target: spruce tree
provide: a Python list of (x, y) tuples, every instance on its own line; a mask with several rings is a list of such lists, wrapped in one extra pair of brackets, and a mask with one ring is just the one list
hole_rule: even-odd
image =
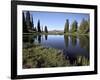
[(48, 33), (48, 30), (46, 25), (45, 28), (45, 32)]
[(71, 30), (70, 31), (71, 33), (76, 32), (77, 32), (78, 24), (79, 23), (75, 20), (71, 25)]
[(40, 24), (40, 20), (38, 20), (37, 27), (37, 31), (40, 32), (41, 32)]
[(23, 18), (22, 16), (23, 28), (23, 32), (27, 32), (27, 28), (25, 18), (24, 11), (22, 14)]
[(26, 25), (28, 30), (31, 29), (31, 23), (30, 16), (30, 12), (28, 10), (26, 13)]
[(69, 21), (70, 20), (66, 19), (65, 28), (64, 29), (64, 33), (70, 32), (69, 31)]
[(88, 33), (89, 31), (90, 21), (88, 20), (83, 19), (80, 24), (79, 28), (79, 32), (82, 33)]
[(32, 20), (31, 21), (31, 26), (34, 31), (34, 27), (33, 16), (31, 16)]

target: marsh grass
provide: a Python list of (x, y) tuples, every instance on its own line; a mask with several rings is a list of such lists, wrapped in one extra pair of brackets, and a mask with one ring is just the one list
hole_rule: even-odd
[(38, 46), (36, 47), (29, 48), (27, 49), (23, 49), (23, 68), (33, 68), (38, 67), (36, 68), (45, 67), (57, 67), (58, 65), (58, 67), (67, 65), (68, 67), (69, 65), (69, 61), (65, 60), (64, 56), (61, 51), (58, 50), (53, 48), (45, 48), (42, 46)]
[(24, 48), (23, 51), (23, 67), (24, 69), (31, 68), (42, 68), (53, 67), (57, 67), (72, 66), (84, 66), (89, 65), (89, 60), (84, 57), (80, 56), (77, 56), (77, 57), (73, 64), (71, 64), (69, 58), (65, 59), (64, 54), (63, 56), (63, 51), (53, 48), (49, 48), (41, 46), (37, 44), (34, 44), (36, 45), (30, 48)]

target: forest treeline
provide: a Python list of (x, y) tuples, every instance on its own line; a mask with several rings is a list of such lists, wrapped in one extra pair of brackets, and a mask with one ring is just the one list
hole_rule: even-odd
[(29, 11), (28, 10), (25, 14), (24, 12), (22, 13), (23, 17), (23, 31), (24, 33), (37, 32), (44, 32), (48, 33), (47, 25), (46, 27), (45, 25), (43, 30), (43, 26), (40, 25), (40, 20), (38, 20), (37, 25), (38, 26), (34, 26), (33, 16), (31, 15)]
[[(89, 33), (90, 24), (89, 20), (90, 19), (86, 20), (83, 18), (80, 24), (78, 26), (78, 22), (75, 20), (72, 22), (70, 26), (69, 27), (69, 20), (67, 18), (66, 21), (64, 31), (64, 33), (76, 33), (85, 34)], [(69, 28), (70, 27), (70, 30)]]
[[(22, 13), (23, 15), (23, 31), (24, 33), (37, 32), (41, 33), (42, 32), (48, 33), (48, 28), (45, 24), (45, 26), (41, 26), (40, 21), (41, 20), (38, 20), (37, 25), (37, 26), (34, 25), (33, 16), (34, 15), (31, 15), (29, 11), (24, 12)], [(66, 20), (64, 28), (64, 32), (65, 34), (68, 33), (74, 33), (87, 34), (89, 33), (90, 22), (89, 19), (87, 20), (83, 18), (80, 24), (76, 21), (78, 20), (74, 20), (71, 24), (69, 21), (69, 19), (66, 19)]]

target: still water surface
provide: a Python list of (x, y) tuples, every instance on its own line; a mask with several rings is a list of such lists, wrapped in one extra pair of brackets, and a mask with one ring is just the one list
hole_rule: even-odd
[[(63, 55), (64, 53), (65, 57), (68, 56), (69, 56), (69, 57), (72, 63), (75, 57), (76, 58), (78, 56), (85, 56), (85, 58), (89, 59), (89, 36), (85, 35), (79, 35), (81, 36), (77, 35), (24, 35), (23, 38), (24, 45), (26, 42), (33, 43), (38, 43), (43, 46), (46, 47), (50, 47), (58, 49), (63, 51)], [(25, 44), (24, 47), (26, 47)]]

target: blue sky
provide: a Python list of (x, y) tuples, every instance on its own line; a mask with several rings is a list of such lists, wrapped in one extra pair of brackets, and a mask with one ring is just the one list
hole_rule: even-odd
[(29, 13), (33, 16), (33, 20), (36, 27), (37, 25), (38, 20), (40, 20), (41, 27), (42, 25), (44, 28), (45, 24), (48, 28), (48, 30), (64, 30), (64, 26), (67, 18), (68, 20), (69, 18), (69, 22), (70, 26), (71, 24), (75, 19), (78, 23), (78, 25), (79, 25), (83, 18), (87, 20), (89, 19), (89, 14), (77, 13), (69, 13), (55, 12), (40, 12), (32, 11)]

